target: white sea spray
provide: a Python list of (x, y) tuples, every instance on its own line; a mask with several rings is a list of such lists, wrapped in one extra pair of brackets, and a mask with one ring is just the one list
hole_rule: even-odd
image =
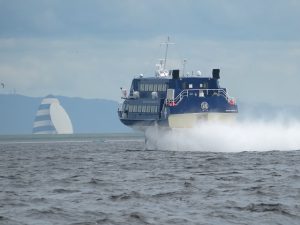
[(146, 131), (146, 136), (148, 139), (147, 147), (151, 148), (175, 150), (209, 151), (222, 152), (258, 151), (283, 150), (300, 150), (300, 121), (291, 119), (289, 120), (277, 119), (269, 121), (259, 120), (250, 120), (238, 121), (233, 123), (209, 122), (199, 122), (194, 128), (165, 130), (153, 128)]

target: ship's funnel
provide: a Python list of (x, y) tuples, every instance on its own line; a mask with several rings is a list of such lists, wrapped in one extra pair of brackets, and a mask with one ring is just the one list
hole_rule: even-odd
[(212, 71), (212, 75), (214, 79), (220, 79), (220, 69), (213, 69)]

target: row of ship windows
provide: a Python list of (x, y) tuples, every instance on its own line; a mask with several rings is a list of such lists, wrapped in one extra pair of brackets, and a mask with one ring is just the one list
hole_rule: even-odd
[(125, 105), (124, 108), (124, 110), (128, 110), (128, 112), (132, 112), (147, 113), (158, 113), (159, 108), (158, 106), (148, 105)]
[(140, 83), (139, 86), (139, 90), (142, 91), (148, 91), (152, 92), (161, 91), (166, 91), (167, 89), (167, 84), (152, 84)]
[[(140, 83), (139, 86), (139, 91), (148, 91), (152, 92), (161, 91), (166, 91), (168, 87), (167, 84), (152, 84)], [(194, 88), (192, 84), (183, 83), (183, 89), (187, 89), (187, 88), (191, 89)], [(200, 83), (199, 87), (204, 89), (208, 88), (208, 83)]]

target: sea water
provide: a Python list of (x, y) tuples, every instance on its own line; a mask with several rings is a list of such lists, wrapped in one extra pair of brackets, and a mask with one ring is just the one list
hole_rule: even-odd
[(270, 149), (265, 151), (229, 151), (207, 151), (202, 148), (189, 151), (180, 146), (174, 150), (145, 150), (144, 136), (137, 134), (98, 134), (100, 135), (28, 136), (0, 136), (0, 224), (10, 225), (37, 224), (88, 224), (230, 224), (300, 224), (300, 151), (296, 149), (283, 151)]

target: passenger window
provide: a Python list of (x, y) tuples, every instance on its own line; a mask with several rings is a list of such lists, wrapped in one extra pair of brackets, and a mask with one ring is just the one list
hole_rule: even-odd
[(154, 111), (154, 106), (151, 106), (151, 113), (155, 112)]
[(166, 89), (166, 84), (163, 84), (162, 87), (162, 91), (166, 91), (167, 87)]
[(144, 89), (145, 85), (141, 83), (140, 86), (140, 91), (144, 91)]
[(146, 111), (146, 112), (150, 112), (150, 106), (148, 104)]
[(142, 112), (145, 112), (146, 110), (146, 106), (142, 106)]
[(193, 88), (193, 84), (189, 84), (189, 88), (192, 89)]
[(149, 91), (153, 91), (153, 84), (149, 84)]
[(162, 88), (162, 84), (158, 84), (157, 89), (159, 91), (163, 90), (162, 89), (161, 86)]

